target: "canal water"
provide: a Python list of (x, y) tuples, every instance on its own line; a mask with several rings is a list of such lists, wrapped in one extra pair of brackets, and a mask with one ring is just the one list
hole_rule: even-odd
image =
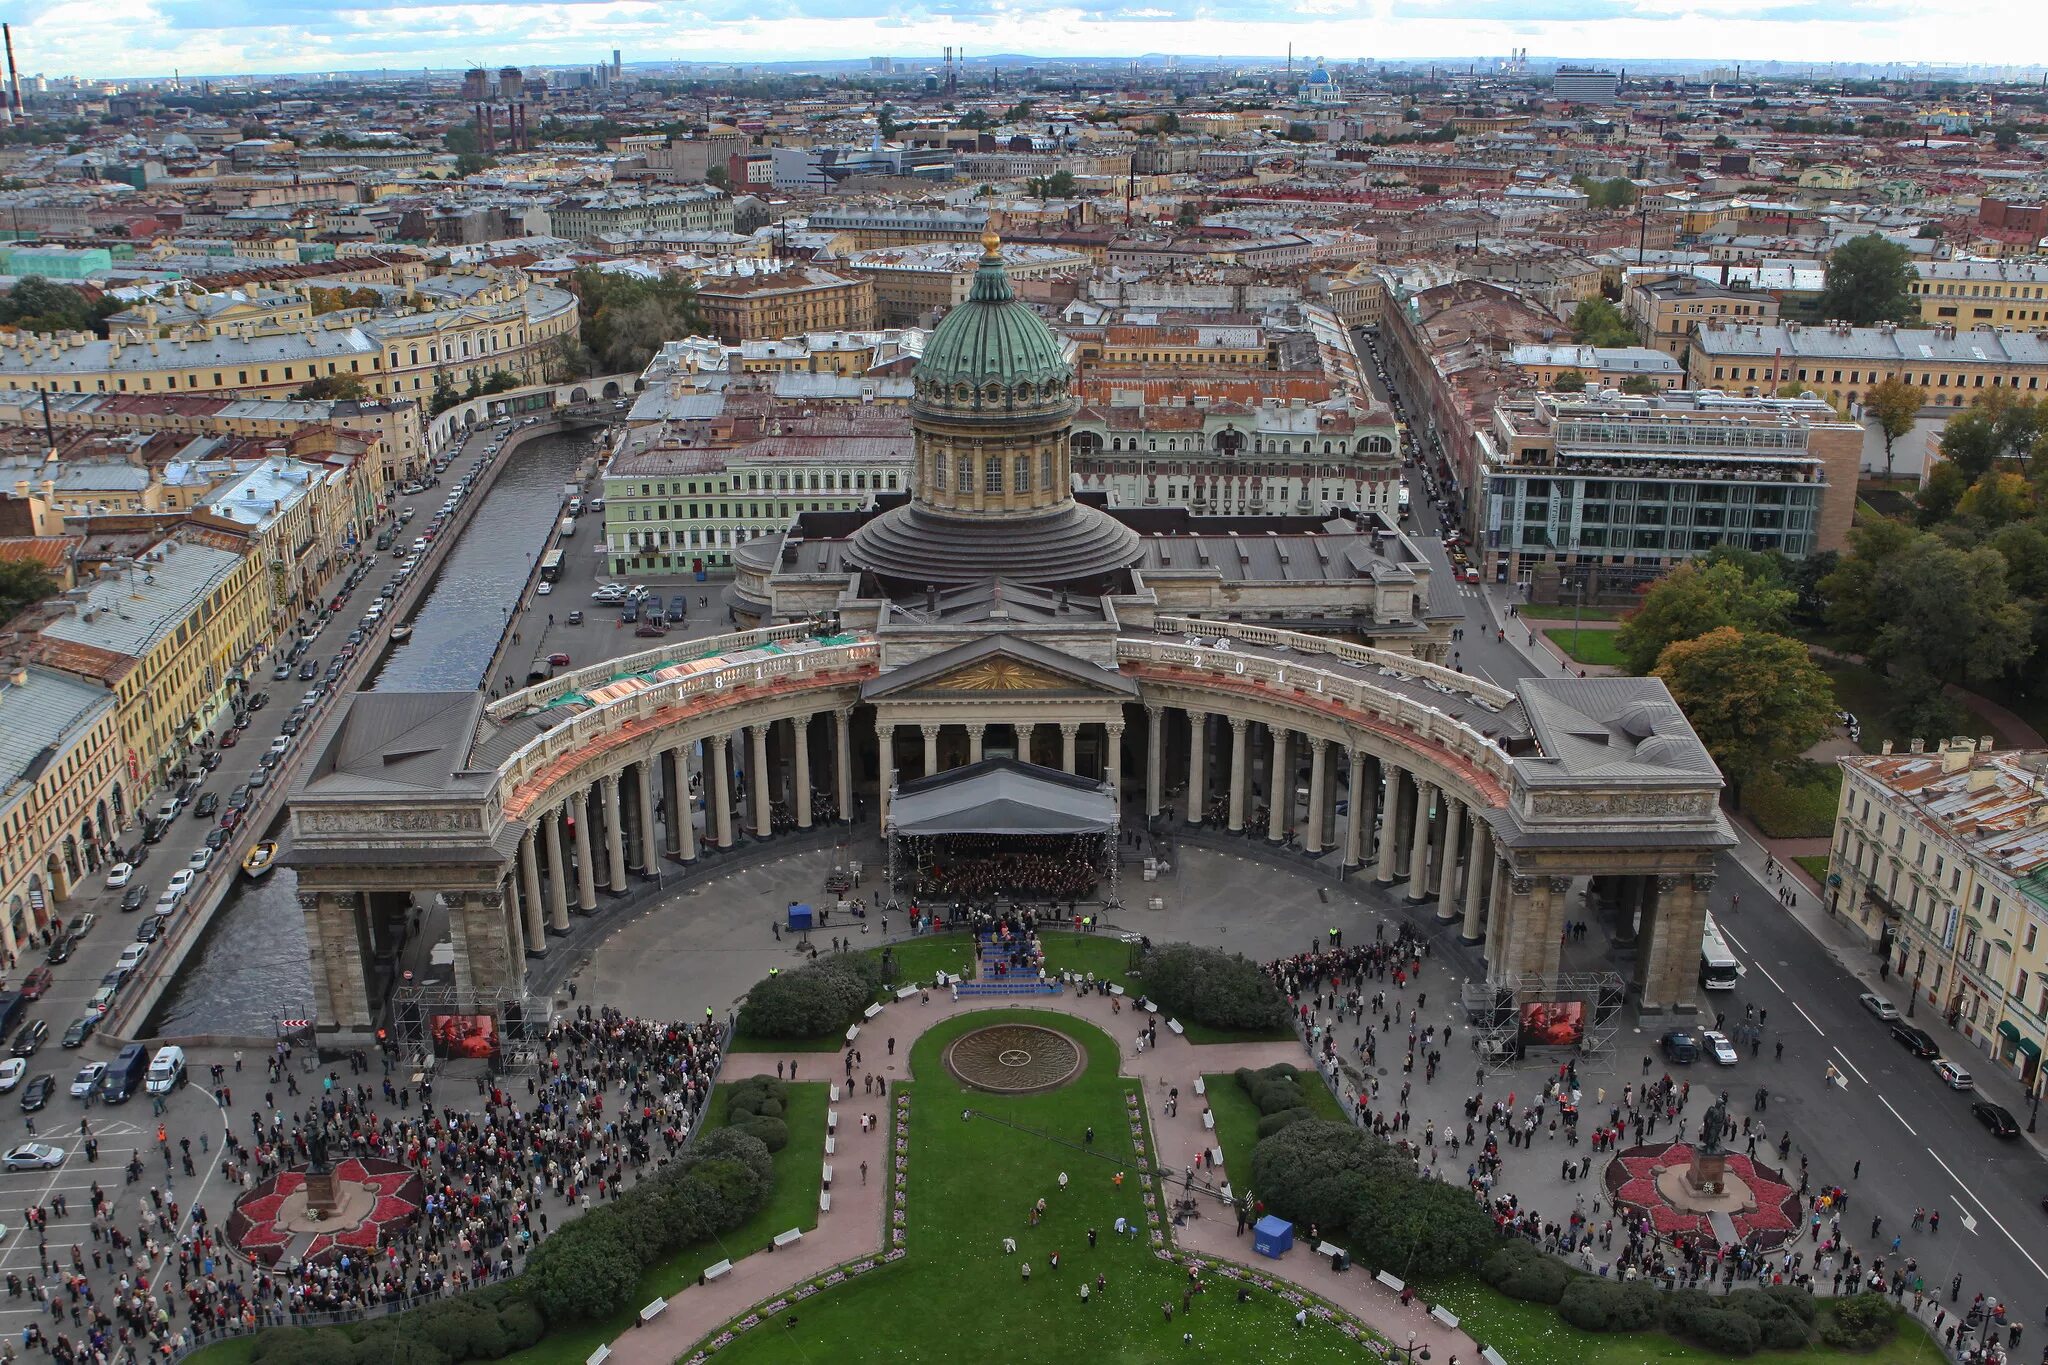
[[(413, 614), (414, 631), (407, 643), (394, 647), (364, 688), (371, 691), (474, 691), (480, 688), (507, 618), (560, 511), (563, 488), (591, 449), (588, 437), (547, 436), (518, 447), (491, 486)], [(311, 1018), (313, 999), (306, 941), (293, 871), (282, 867), (261, 881), (238, 880), (147, 1025), (152, 1033), (270, 1035), (280, 1018)]]

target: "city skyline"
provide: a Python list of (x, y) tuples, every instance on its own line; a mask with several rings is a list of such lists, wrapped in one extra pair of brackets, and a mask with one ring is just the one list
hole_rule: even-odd
[(55, 77), (117, 79), (226, 77), (463, 68), (473, 63), (566, 66), (606, 63), (615, 47), (639, 63), (836, 61), (909, 52), (919, 61), (947, 43), (976, 52), (1028, 53), (1043, 59), (1112, 57), (1120, 52), (1182, 54), (1191, 60), (1262, 61), (1292, 48), (1298, 60), (1482, 63), (1519, 48), (1550, 59), (1638, 63), (1711, 60), (1825, 64), (2010, 64), (2048, 53), (2047, 18), (2027, 0), (1987, 0), (1967, 26), (1894, 0), (1825, 7), (1799, 0), (1607, 0), (1568, 4), (1560, 0), (1381, 0), (1361, 11), (1338, 0), (1309, 0), (1283, 8), (1242, 0), (1219, 5), (1178, 0), (1089, 0), (1044, 11), (955, 0), (896, 12), (870, 0), (820, 0), (812, 5), (712, 3), (690, 10), (691, 27), (679, 28), (675, 9), (642, 0), (500, 0), (455, 5), (383, 0), (308, 13), (260, 0), (112, 0), (112, 6), (58, 0), (19, 11), (13, 29), (23, 69)]

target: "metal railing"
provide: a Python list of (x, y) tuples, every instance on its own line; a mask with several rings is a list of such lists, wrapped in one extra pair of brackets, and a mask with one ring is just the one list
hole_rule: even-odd
[(1439, 684), (1493, 709), (1502, 709), (1516, 700), (1514, 692), (1463, 673), (1402, 654), (1327, 637), (1243, 623), (1163, 615), (1155, 618), (1154, 627), (1160, 633), (1212, 639), (1233, 639), (1297, 653), (1328, 655), (1360, 666), (1391, 672), (1418, 682)]

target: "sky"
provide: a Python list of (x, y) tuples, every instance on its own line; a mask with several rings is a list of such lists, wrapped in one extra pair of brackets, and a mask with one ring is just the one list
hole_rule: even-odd
[(1287, 51), (1339, 61), (1482, 58), (1526, 47), (1533, 57), (1648, 62), (1660, 57), (1787, 62), (2033, 63), (2048, 60), (2048, 5), (2041, 0), (1976, 0), (1964, 7), (1916, 0), (1292, 0), (907, 0), (706, 0), (702, 3), (656, 3), (652, 0), (331, 0), (310, 6), (301, 0), (17, 0), (7, 7), (22, 71), (99, 77), (306, 72), (391, 68), (594, 64), (621, 47), (627, 62), (781, 60), (934, 54), (948, 42), (972, 51), (1064, 56), (1174, 52), (1190, 58)]

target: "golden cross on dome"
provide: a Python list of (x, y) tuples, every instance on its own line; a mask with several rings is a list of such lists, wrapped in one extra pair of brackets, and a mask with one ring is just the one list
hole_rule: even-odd
[(999, 256), (1000, 236), (991, 226), (985, 230), (981, 238), (985, 258), (993, 259)]

